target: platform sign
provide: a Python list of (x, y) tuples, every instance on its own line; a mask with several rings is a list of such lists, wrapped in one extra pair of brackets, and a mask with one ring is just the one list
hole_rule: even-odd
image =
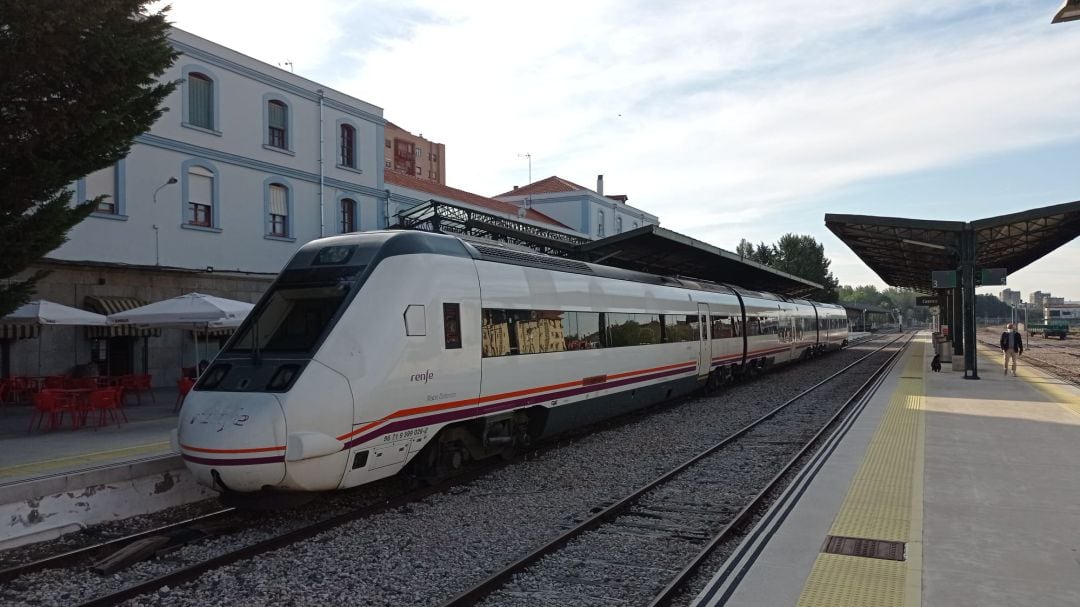
[(976, 276), (977, 279), (976, 286), (989, 286), (1006, 285), (1007, 268), (981, 268)]
[(916, 296), (916, 305), (919, 306), (935, 307), (940, 305), (939, 298), (935, 296)]
[(932, 278), (932, 288), (938, 289), (945, 288), (955, 288), (957, 285), (957, 271), (953, 270), (946, 270), (944, 271), (932, 271), (931, 280)]

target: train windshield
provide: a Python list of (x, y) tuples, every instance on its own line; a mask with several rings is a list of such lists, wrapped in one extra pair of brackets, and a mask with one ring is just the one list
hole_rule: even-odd
[(276, 287), (246, 321), (239, 335), (231, 342), (228, 351), (235, 353), (310, 353), (328, 328), (351, 288), (346, 284), (318, 285), (295, 286), (283, 285)]

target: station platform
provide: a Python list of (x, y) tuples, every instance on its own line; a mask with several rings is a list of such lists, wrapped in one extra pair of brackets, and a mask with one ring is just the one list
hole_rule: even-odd
[(49, 430), (31, 428), (32, 405), (6, 405), (0, 408), (0, 550), (29, 543), (51, 539), (100, 522), (116, 520), (213, 497), (213, 492), (197, 484), (184, 467), (181, 458), (170, 446), (170, 434), (176, 426), (177, 415), (174, 411), (177, 395), (176, 389), (154, 389), (152, 399), (149, 393), (142, 394), (138, 404), (130, 397), (124, 409), (128, 422), (72, 429), (67, 417), (60, 428)]
[(32, 404), (4, 405), (0, 410), (0, 437), (3, 447), (0, 451), (0, 485), (8, 483), (73, 471), (90, 466), (97, 466), (170, 453), (169, 438), (171, 430), (176, 427), (177, 414), (173, 411), (177, 395), (176, 389), (155, 389), (152, 396), (148, 393), (141, 394), (138, 405), (133, 397), (127, 398), (123, 409), (128, 421), (119, 425), (110, 422), (100, 427), (86, 426), (73, 430), (66, 416), (62, 427), (51, 430), (30, 428), (31, 417), (34, 411)]
[(999, 352), (984, 348), (978, 351), (979, 381), (965, 380), (961, 371), (930, 372), (932, 349), (929, 333), (919, 333), (861, 412), (847, 420), (764, 515), (692, 604), (696, 606), (844, 607), (849, 606), (1080, 606), (1080, 389), (1019, 361), (1017, 376), (1003, 374)]

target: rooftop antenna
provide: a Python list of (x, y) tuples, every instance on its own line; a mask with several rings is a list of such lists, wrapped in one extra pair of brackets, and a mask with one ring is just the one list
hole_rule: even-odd
[(286, 67), (292, 74), (294, 71), (294, 66), (292, 60), (286, 60), (283, 62), (279, 62), (278, 65), (280, 67)]
[[(527, 158), (528, 162), (528, 184), (532, 184), (531, 169), (531, 153), (525, 152), (527, 153), (519, 153), (517, 157), (523, 157)], [(531, 200), (531, 195), (527, 195), (523, 202), (523, 210), (529, 208)], [(520, 212), (519, 211), (519, 215), (524, 216), (524, 213)]]

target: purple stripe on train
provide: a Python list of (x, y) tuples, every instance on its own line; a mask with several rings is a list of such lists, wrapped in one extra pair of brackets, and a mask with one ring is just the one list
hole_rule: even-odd
[(393, 422), (371, 432), (354, 438), (345, 443), (345, 449), (349, 449), (364, 442), (372, 440), (386, 434), (434, 424), (450, 422), (528, 405), (577, 395), (612, 388), (673, 376), (697, 370), (695, 364), (675, 369), (643, 376), (564, 390), (557, 392), (535, 395), (477, 408), (468, 407), (418, 418), (407, 419)]
[(208, 465), (228, 466), (243, 465), (250, 465), (274, 463), (280, 463), (285, 461), (284, 455), (274, 456), (268, 457), (252, 458), (224, 459), (199, 457), (186, 454), (182, 454), (182, 458), (187, 461), (199, 464)]

